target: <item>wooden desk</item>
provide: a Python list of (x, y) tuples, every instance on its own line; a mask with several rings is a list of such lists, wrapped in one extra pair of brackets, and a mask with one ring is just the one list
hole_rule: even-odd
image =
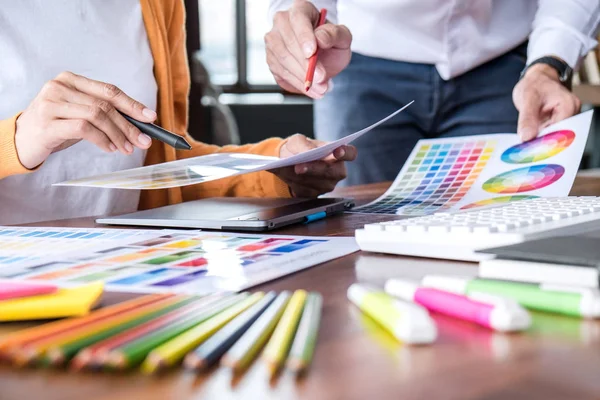
[[(381, 284), (386, 276), (395, 275), (417, 277), (430, 272), (475, 274), (475, 264), (379, 255), (360, 252), (261, 286), (262, 290), (304, 289), (320, 291), (324, 296), (323, 320), (312, 370), (306, 378), (298, 381), (286, 373), (274, 382), (268, 382), (260, 362), (256, 362), (247, 374), (234, 381), (225, 369), (218, 369), (209, 375), (198, 376), (179, 370), (161, 377), (147, 377), (135, 372), (124, 375), (81, 373), (33, 369), (18, 370), (7, 367), (0, 367), (0, 399), (114, 400), (119, 399), (189, 399), (210, 398), (283, 399), (292, 398), (325, 399), (600, 399), (600, 323), (536, 313), (534, 328), (526, 334), (516, 335), (496, 334), (456, 320), (436, 317), (439, 328), (439, 340), (432, 346), (410, 347), (398, 343), (363, 316), (346, 300), (346, 288), (359, 279)], [(307, 226), (289, 228), (283, 234), (328, 235), (351, 235), (354, 229), (368, 222), (390, 218), (350, 215), (320, 221)], [(340, 190), (336, 194), (355, 195), (361, 203), (385, 191), (387, 185), (379, 184)], [(572, 194), (579, 195), (600, 195), (600, 177), (579, 177)], [(45, 224), (49, 226), (94, 226), (92, 219), (79, 219)], [(124, 299), (126, 295), (108, 294), (107, 301), (114, 302)], [(3, 326), (4, 331), (17, 329), (17, 325)]]

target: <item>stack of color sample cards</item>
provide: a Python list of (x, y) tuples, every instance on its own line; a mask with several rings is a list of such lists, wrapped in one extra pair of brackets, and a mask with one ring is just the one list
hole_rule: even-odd
[(306, 370), (311, 361), (316, 342), (322, 300), (319, 294), (299, 290), (294, 292), (242, 293), (199, 297), (171, 294), (151, 294), (98, 310), (86, 316), (58, 321), (25, 330), (0, 338), (0, 358), (19, 366), (28, 365), (67, 366), (73, 370), (123, 370), (139, 367), (146, 373), (155, 373), (183, 363), (187, 369), (201, 371), (220, 363), (238, 372), (245, 370), (264, 347), (263, 358), (272, 373), (276, 373), (287, 362), (288, 368), (298, 373)]
[(47, 319), (86, 315), (99, 300), (103, 292), (103, 283), (98, 283), (82, 285), (70, 288), (60, 288), (52, 284), (39, 282), (4, 280), (0, 279), (0, 321), (18, 321)]

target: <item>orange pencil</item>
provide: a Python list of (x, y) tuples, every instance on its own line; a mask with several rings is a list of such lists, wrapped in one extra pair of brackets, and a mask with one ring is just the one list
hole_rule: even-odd
[[(313, 55), (309, 59), (309, 64), (306, 76), (305, 83), (305, 89), (308, 93), (312, 85), (318, 57), (319, 49), (317, 45), (317, 48)], [(326, 19), (327, 11), (325, 8), (320, 10), (319, 20), (317, 26), (317, 28), (321, 26), (325, 23)]]
[(89, 366), (94, 366), (102, 360), (112, 349), (116, 348), (172, 323), (178, 322), (194, 315), (197, 311), (206, 307), (220, 299), (220, 296), (210, 296), (201, 299), (180, 309), (172, 311), (167, 314), (142, 324), (136, 327), (96, 343), (80, 351), (71, 362), (71, 368), (75, 370), (80, 370)]
[(52, 335), (31, 341), (27, 344), (11, 348), (10, 354), (13, 362), (17, 365), (25, 365), (43, 356), (48, 349), (54, 346), (58, 346), (98, 331), (98, 330), (107, 329), (112, 326), (119, 325), (129, 320), (175, 303), (188, 301), (193, 301), (193, 297), (178, 296), (174, 296), (121, 312), (107, 318), (103, 318), (74, 328), (58, 332)]
[(73, 319), (62, 320), (32, 328), (20, 331), (5, 337), (0, 340), (0, 354), (6, 354), (10, 348), (23, 346), (33, 341), (39, 340), (71, 329), (75, 329), (81, 326), (116, 315), (123, 312), (173, 296), (170, 294), (166, 295), (149, 295), (140, 297), (111, 306), (92, 312), (90, 315)]

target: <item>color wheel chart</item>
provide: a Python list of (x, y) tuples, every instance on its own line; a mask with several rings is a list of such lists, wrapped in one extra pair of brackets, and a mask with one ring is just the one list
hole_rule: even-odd
[(527, 195), (516, 195), (514, 196), (504, 196), (492, 198), (475, 202), (461, 207), (462, 210), (470, 209), (484, 206), (488, 206), (496, 204), (500, 204), (507, 203), (515, 201), (525, 200), (539, 198), (539, 196)]
[[(460, 201), (470, 189), (481, 173), (490, 159), (496, 145), (496, 140), (451, 139), (452, 143), (443, 143), (444, 140), (424, 141), (418, 143), (416, 148), (390, 190), (384, 196), (372, 203), (354, 209), (353, 212), (368, 213), (414, 215), (426, 215), (451, 207)], [(439, 142), (434, 144), (430, 142)]]
[[(511, 194), (529, 192), (547, 187), (560, 179), (565, 173), (565, 169), (562, 165), (554, 164), (539, 164), (515, 169), (500, 174), (487, 180), (482, 187), (486, 192), (502, 194)], [(574, 142), (576, 135), (572, 130), (558, 130), (539, 137), (533, 140), (513, 146), (504, 151), (501, 156), (501, 161), (507, 164), (514, 164), (521, 165), (546, 160), (566, 150)], [(529, 196), (506, 196), (501, 198), (511, 201), (523, 200)], [(494, 202), (505, 202), (493, 198), (488, 200)]]
[(570, 130), (555, 131), (531, 141), (519, 144), (508, 149), (502, 154), (501, 159), (503, 162), (511, 164), (520, 164), (531, 163), (547, 159), (562, 152), (572, 144), (575, 138), (575, 133)]
[(486, 181), (483, 185), (483, 189), (488, 192), (493, 193), (506, 194), (527, 192), (543, 188), (555, 182), (564, 175), (565, 169), (560, 165), (548, 164), (526, 167), (513, 170), (503, 173)]

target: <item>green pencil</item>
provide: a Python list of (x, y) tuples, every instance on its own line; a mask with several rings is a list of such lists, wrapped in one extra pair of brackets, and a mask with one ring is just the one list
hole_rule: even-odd
[(188, 369), (201, 370), (211, 366), (216, 363), (219, 359), (247, 330), (260, 316), (276, 298), (276, 293), (272, 291), (268, 293), (258, 302), (237, 317), (222, 328), (211, 337), (199, 346), (185, 358), (184, 364)]
[(288, 303), (291, 296), (290, 291), (283, 291), (277, 297), (258, 319), (252, 325), (239, 340), (229, 350), (223, 357), (221, 363), (237, 371), (244, 370), (255, 357), (270, 337), (283, 313)]
[(291, 348), (287, 363), (287, 367), (296, 372), (301, 373), (305, 371), (311, 363), (314, 352), (320, 321), (322, 305), (322, 297), (319, 293), (311, 292), (308, 297), (301, 318), (297, 332)]
[(185, 298), (175, 303), (130, 320), (120, 325), (115, 326), (111, 328), (103, 330), (89, 336), (77, 339), (73, 341), (57, 347), (50, 348), (47, 352), (45, 357), (42, 361), (43, 364), (58, 366), (69, 360), (81, 350), (95, 343), (108, 338), (134, 327), (163, 315), (173, 310), (179, 309), (186, 305), (196, 302), (203, 301), (204, 299), (196, 297)]
[(175, 324), (157, 330), (145, 336), (110, 351), (106, 358), (107, 363), (106, 367), (120, 370), (135, 366), (142, 362), (147, 355), (156, 347), (221, 312), (248, 297), (248, 293), (243, 293), (233, 296), (227, 297), (212, 304), (205, 310), (188, 318), (182, 320)]

